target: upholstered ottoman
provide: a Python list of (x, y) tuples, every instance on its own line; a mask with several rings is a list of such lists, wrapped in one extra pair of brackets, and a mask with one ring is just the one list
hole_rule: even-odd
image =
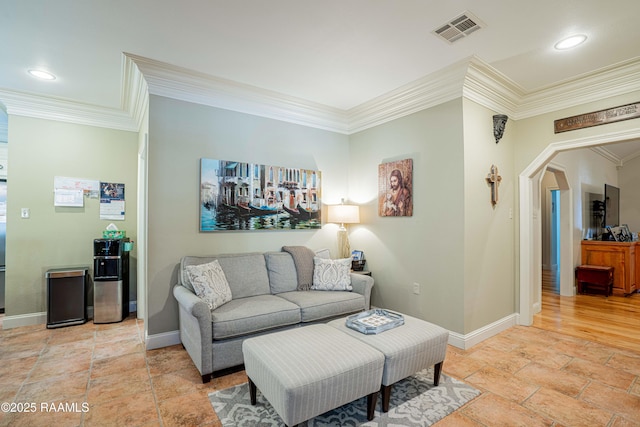
[(384, 355), (369, 345), (325, 324), (317, 324), (247, 339), (242, 346), (246, 374), (249, 378), (251, 404), (256, 405), (256, 387), (270, 403), (288, 427), (292, 426), (367, 395), (367, 412), (369, 420), (373, 419), (378, 393), (381, 382), (384, 360)]
[(449, 332), (444, 328), (410, 316), (404, 315), (404, 325), (373, 335), (367, 335), (347, 327), (345, 318), (332, 321), (327, 324), (382, 352), (385, 356), (384, 368), (382, 378), (382, 412), (388, 412), (392, 384), (424, 369), (434, 365), (434, 385), (438, 386), (443, 362), (446, 354)]

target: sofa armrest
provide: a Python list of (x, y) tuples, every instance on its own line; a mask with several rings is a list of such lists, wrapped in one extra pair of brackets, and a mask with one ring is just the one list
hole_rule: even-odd
[(182, 343), (202, 376), (203, 382), (207, 382), (211, 377), (213, 370), (212, 337), (212, 321), (211, 312), (208, 305), (196, 295), (188, 289), (181, 285), (175, 285), (173, 289), (174, 296), (178, 302), (179, 308), (179, 316), (180, 338)]
[(351, 284), (354, 292), (358, 293), (364, 296), (365, 300), (365, 310), (370, 310), (370, 303), (371, 291), (374, 284), (374, 279), (370, 276), (359, 274), (350, 273), (351, 279)]

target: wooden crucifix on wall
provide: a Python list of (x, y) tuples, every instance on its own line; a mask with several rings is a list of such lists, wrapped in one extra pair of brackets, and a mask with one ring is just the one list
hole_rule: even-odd
[(490, 172), (486, 178), (487, 182), (491, 185), (491, 201), (493, 206), (497, 205), (498, 199), (498, 188), (499, 184), (502, 179), (498, 172), (498, 167), (494, 165), (491, 165)]

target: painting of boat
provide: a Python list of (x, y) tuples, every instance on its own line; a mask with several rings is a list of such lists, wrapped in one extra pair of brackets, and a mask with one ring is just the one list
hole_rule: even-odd
[(282, 167), (233, 161), (201, 159), (200, 204), (201, 208), (200, 231), (207, 231), (301, 229), (321, 228), (320, 177), (320, 172), (315, 170)]
[(292, 208), (284, 207), (283, 208), (289, 215), (300, 220), (315, 220), (319, 219), (320, 215), (320, 211), (311, 209), (305, 208), (297, 204), (296, 208)]
[(285, 211), (276, 207), (268, 206), (264, 205), (260, 206), (256, 206), (252, 204), (249, 204), (249, 208), (252, 215), (258, 216), (267, 215), (272, 215), (281, 214)]

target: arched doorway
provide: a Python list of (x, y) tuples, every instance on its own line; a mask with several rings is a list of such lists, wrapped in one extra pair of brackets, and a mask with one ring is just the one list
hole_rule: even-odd
[[(536, 293), (541, 282), (541, 257), (540, 253), (541, 241), (539, 203), (540, 192), (538, 183), (542, 172), (556, 154), (565, 151), (578, 148), (585, 148), (636, 139), (640, 138), (640, 128), (609, 134), (561, 141), (549, 144), (523, 171), (519, 176), (519, 229), (520, 233), (519, 248), (519, 314), (518, 323), (522, 325), (531, 325), (538, 301)], [(566, 258), (561, 253), (561, 265), (570, 266), (572, 257)], [(565, 275), (572, 273), (572, 268), (565, 268)], [(573, 284), (573, 279), (565, 279), (561, 282)], [(571, 253), (573, 250), (572, 245), (562, 245), (571, 247)]]

